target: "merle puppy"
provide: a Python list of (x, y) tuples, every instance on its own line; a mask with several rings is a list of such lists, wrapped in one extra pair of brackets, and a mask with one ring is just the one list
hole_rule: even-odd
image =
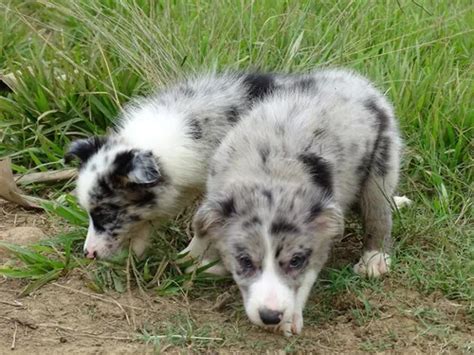
[(224, 139), (211, 161), (205, 199), (195, 215), (193, 223), (196, 235), (185, 252), (193, 258), (204, 257), (204, 264), (218, 253), (223, 264), (212, 267), (213, 273), (230, 272), (241, 290), (247, 315), (253, 323), (281, 331), (286, 335), (300, 333), (303, 325), (302, 311), (311, 288), (328, 257), (334, 239), (343, 233), (344, 217), (350, 206), (356, 202), (360, 204), (366, 233), (364, 253), (355, 268), (356, 273), (376, 277), (389, 271), (392, 221), (390, 203), (398, 178), (401, 141), (392, 108), (384, 96), (365, 79), (349, 71), (341, 70), (322, 70), (300, 79), (299, 84), (272, 93), (255, 106)]
[[(141, 255), (147, 246), (150, 229), (150, 221), (172, 217), (184, 207), (192, 202), (195, 196), (204, 189), (209, 158), (225, 135), (254, 103), (276, 88), (272, 75), (236, 73), (202, 75), (178, 84), (150, 97), (139, 100), (129, 105), (122, 114), (114, 133), (105, 137), (93, 137), (73, 142), (66, 156), (67, 160), (77, 157), (81, 162), (77, 182), (77, 193), (79, 202), (89, 214), (90, 222), (84, 249), (85, 255), (90, 258), (110, 256), (130, 241), (135, 254)], [(283, 85), (298, 81), (299, 75), (285, 77)]]

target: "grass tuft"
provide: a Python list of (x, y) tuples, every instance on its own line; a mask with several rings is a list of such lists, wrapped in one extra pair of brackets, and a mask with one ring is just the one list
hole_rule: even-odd
[[(444, 1), (308, 1), (264, 0), (252, 2), (224, 0), (190, 2), (167, 0), (156, 2), (143, 0), (91, 1), (44, 0), (33, 2), (5, 1), (0, 4), (0, 74), (16, 78), (13, 90), (0, 90), (0, 157), (11, 156), (15, 173), (64, 168), (63, 152), (73, 139), (105, 133), (132, 96), (143, 95), (195, 72), (228, 69), (261, 69), (279, 71), (307, 71), (316, 67), (343, 66), (354, 69), (374, 80), (393, 102), (405, 140), (405, 151), (399, 192), (415, 201), (412, 207), (395, 215), (393, 234), (396, 240), (395, 265), (390, 282), (426, 296), (440, 292), (449, 299), (466, 304), (474, 302), (474, 239), (472, 235), (473, 215), (473, 138), (474, 117), (472, 89), (474, 40), (473, 3), (464, 0)], [(53, 218), (62, 218), (72, 231), (28, 248), (0, 242), (0, 247), (9, 250), (15, 259), (0, 268), (1, 275), (29, 280), (21, 295), (29, 294), (48, 282), (68, 274), (72, 269), (82, 271), (90, 288), (98, 292), (113, 290), (124, 292), (129, 284), (159, 296), (194, 296), (193, 289), (218, 294), (225, 283), (200, 271), (193, 275), (184, 275), (175, 262), (176, 253), (187, 244), (190, 211), (162, 226), (157, 226), (151, 254), (141, 261), (126, 252), (112, 260), (91, 263), (83, 258), (81, 246), (89, 219), (69, 194), (74, 186), (69, 182), (62, 186), (33, 186), (29, 192), (46, 196), (52, 201), (42, 207)], [(321, 324), (341, 315), (341, 309), (362, 326), (379, 317), (380, 311), (368, 295), (387, 292), (387, 280), (370, 281), (359, 279), (348, 266), (324, 271), (306, 310), (308, 324)], [(178, 327), (142, 332), (141, 339), (160, 347), (165, 343), (206, 349), (209, 344), (221, 345), (220, 340), (207, 339), (209, 330), (195, 324), (177, 321)], [(414, 316), (424, 326), (422, 335), (447, 340), (453, 331), (447, 320), (428, 309), (421, 309)], [(359, 347), (361, 351), (387, 351), (398, 341), (397, 334), (388, 333), (383, 338), (365, 340)], [(267, 350), (268, 342), (254, 342), (248, 347)], [(287, 345), (288, 350), (298, 349), (302, 342), (295, 341)], [(245, 318), (241, 307), (234, 312), (234, 318)], [(472, 349), (472, 343), (454, 349)]]

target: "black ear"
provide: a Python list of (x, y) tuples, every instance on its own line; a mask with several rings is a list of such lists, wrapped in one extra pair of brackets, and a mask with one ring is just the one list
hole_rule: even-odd
[(66, 153), (64, 159), (67, 164), (75, 158), (78, 158), (82, 164), (88, 161), (90, 157), (96, 153), (107, 141), (107, 137), (94, 136), (90, 138), (77, 140), (71, 143), (70, 147)]
[(143, 151), (135, 149), (122, 152), (117, 155), (114, 161), (114, 170), (112, 179), (122, 187), (128, 187), (131, 185), (139, 185), (154, 186), (162, 179), (157, 162), (151, 151)]

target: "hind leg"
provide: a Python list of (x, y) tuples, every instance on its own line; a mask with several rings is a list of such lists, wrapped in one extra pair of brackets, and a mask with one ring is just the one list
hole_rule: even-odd
[(390, 254), (392, 246), (392, 240), (391, 236), (392, 222), (391, 201), (398, 178), (398, 164), (382, 176), (371, 172), (362, 191), (361, 200), (361, 207), (365, 230), (365, 238), (363, 255), (358, 263), (354, 267), (354, 271), (359, 274), (370, 277), (378, 277), (388, 272), (390, 267)]

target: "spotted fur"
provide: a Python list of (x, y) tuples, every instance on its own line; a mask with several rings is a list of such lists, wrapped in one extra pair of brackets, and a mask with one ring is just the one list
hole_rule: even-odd
[(391, 243), (391, 213), (389, 200), (397, 184), (401, 141), (392, 108), (383, 95), (361, 76), (345, 70), (325, 70), (316, 72), (281, 90), (275, 90), (256, 105), (225, 138), (212, 159), (214, 174), (208, 176), (206, 197), (194, 217), (195, 236), (187, 250), (191, 257), (204, 258), (203, 264), (219, 254), (223, 268), (232, 274), (242, 293), (247, 314), (253, 323), (263, 326), (277, 328), (287, 335), (300, 333), (303, 323), (302, 311), (312, 285), (327, 259), (334, 239), (343, 232), (344, 216), (354, 202), (360, 202), (367, 235), (364, 256), (360, 259), (365, 265), (355, 269), (370, 276), (376, 276), (388, 270), (388, 255)]
[(108, 257), (131, 241), (135, 253), (142, 254), (147, 246), (150, 221), (172, 217), (204, 190), (209, 158), (225, 135), (255, 103), (281, 87), (289, 86), (294, 81), (299, 80), (300, 75), (293, 76), (255, 73), (225, 73), (198, 76), (170, 87), (149, 97), (136, 100), (127, 106), (119, 118), (114, 133), (105, 137), (93, 137), (72, 142), (66, 157), (70, 159), (76, 157), (80, 160), (79, 176), (77, 180), (77, 191), (79, 202), (90, 215), (90, 223), (84, 249), (87, 257)]

